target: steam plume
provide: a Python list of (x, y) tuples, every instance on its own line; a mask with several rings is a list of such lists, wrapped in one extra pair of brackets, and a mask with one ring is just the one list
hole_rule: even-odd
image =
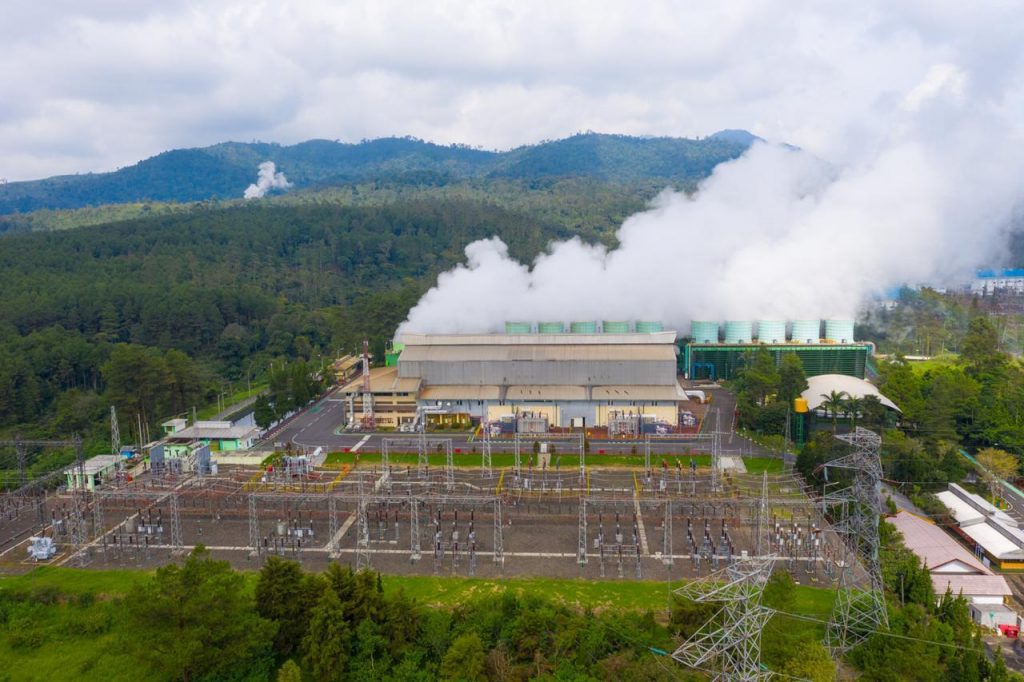
[(276, 166), (274, 162), (270, 161), (266, 161), (259, 164), (258, 171), (258, 177), (256, 183), (249, 185), (244, 192), (244, 198), (247, 199), (263, 197), (267, 192), (273, 189), (286, 189), (293, 186), (286, 178), (283, 172), (276, 172)]
[(996, 264), (1024, 191), (1024, 145), (996, 100), (973, 95), (967, 75), (954, 65), (935, 65), (915, 88), (891, 103), (877, 121), (859, 121), (849, 127), (843, 158), (828, 164), (805, 152), (757, 142), (738, 160), (720, 165), (692, 197), (669, 191), (659, 194), (648, 210), (628, 218), (617, 232), (619, 247), (610, 250), (574, 239), (552, 244), (528, 266), (509, 257), (507, 247), (498, 238), (476, 241), (465, 248), (467, 262), (444, 274), (411, 311), (401, 332), (476, 332), (501, 330), (503, 320), (548, 320), (654, 319), (687, 331), (691, 319), (853, 317), (865, 297), (905, 283), (963, 281), (979, 264)]

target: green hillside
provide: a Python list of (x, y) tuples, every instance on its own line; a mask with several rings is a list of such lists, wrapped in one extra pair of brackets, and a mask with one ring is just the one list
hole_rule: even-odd
[(326, 140), (312, 140), (294, 145), (227, 142), (204, 148), (169, 151), (114, 172), (73, 175), (0, 185), (0, 215), (31, 212), (43, 209), (62, 209), (140, 202), (189, 202), (240, 197), (248, 185), (255, 180), (258, 164), (270, 159), (298, 189), (377, 181), (416, 185), (442, 184), (476, 178), (510, 178), (537, 181), (553, 178), (583, 177), (613, 182), (634, 182), (653, 179), (688, 183), (706, 176), (716, 164), (738, 157), (749, 145), (748, 139), (729, 136), (695, 140), (680, 138), (643, 138), (589, 133), (501, 152), (486, 151), (461, 145), (442, 146), (411, 138), (387, 138), (348, 144)]

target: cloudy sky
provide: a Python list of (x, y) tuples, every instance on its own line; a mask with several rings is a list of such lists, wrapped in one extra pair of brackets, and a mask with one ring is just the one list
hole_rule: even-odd
[(222, 140), (295, 142), (315, 137), (353, 141), (376, 136), (411, 135), (435, 141), (504, 148), (589, 130), (642, 135), (699, 136), (729, 127), (746, 128), (769, 139), (789, 141), (830, 158), (841, 157), (895, 123), (889, 114), (938, 88), (985, 100), (1014, 119), (1024, 120), (1024, 80), (1021, 60), (1024, 30), (1020, 3), (931, 0), (670, 2), (475, 1), (419, 2), (308, 0), (297, 2), (50, 0), (6, 3), (0, 31), (7, 59), (0, 73), (0, 178), (29, 179), (61, 173), (111, 170), (171, 148), (208, 145)]

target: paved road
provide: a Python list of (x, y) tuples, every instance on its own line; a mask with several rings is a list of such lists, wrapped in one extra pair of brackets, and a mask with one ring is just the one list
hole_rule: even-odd
[[(413, 434), (338, 432), (347, 421), (347, 404), (334, 393), (330, 393), (274, 430), (264, 441), (263, 447), (282, 446), (287, 443), (306, 448), (324, 447), (328, 452), (356, 448), (362, 452), (380, 452), (382, 438), (408, 438), (412, 444)], [(712, 396), (711, 408), (719, 410), (718, 427), (722, 433), (721, 442), (722, 455), (778, 456), (734, 432), (735, 397), (723, 389), (709, 389)], [(593, 440), (590, 447), (593, 454), (629, 454), (636, 445), (636, 441)], [(467, 433), (430, 434), (432, 438), (451, 438), (455, 449), (468, 452), (476, 445), (479, 450), (479, 441)], [(511, 452), (514, 448), (514, 440), (492, 440), (492, 449), (496, 452)], [(702, 433), (709, 434), (715, 429), (715, 418), (709, 415), (702, 426)], [(680, 441), (680, 452), (686, 448)]]

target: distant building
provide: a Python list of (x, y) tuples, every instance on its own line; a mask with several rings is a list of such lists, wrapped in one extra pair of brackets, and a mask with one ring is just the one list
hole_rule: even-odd
[(987, 270), (979, 271), (971, 282), (970, 287), (972, 293), (983, 296), (1001, 294), (1012, 294), (1017, 295), (1024, 294), (1024, 269), (1004, 269), (999, 271), (993, 270)]

